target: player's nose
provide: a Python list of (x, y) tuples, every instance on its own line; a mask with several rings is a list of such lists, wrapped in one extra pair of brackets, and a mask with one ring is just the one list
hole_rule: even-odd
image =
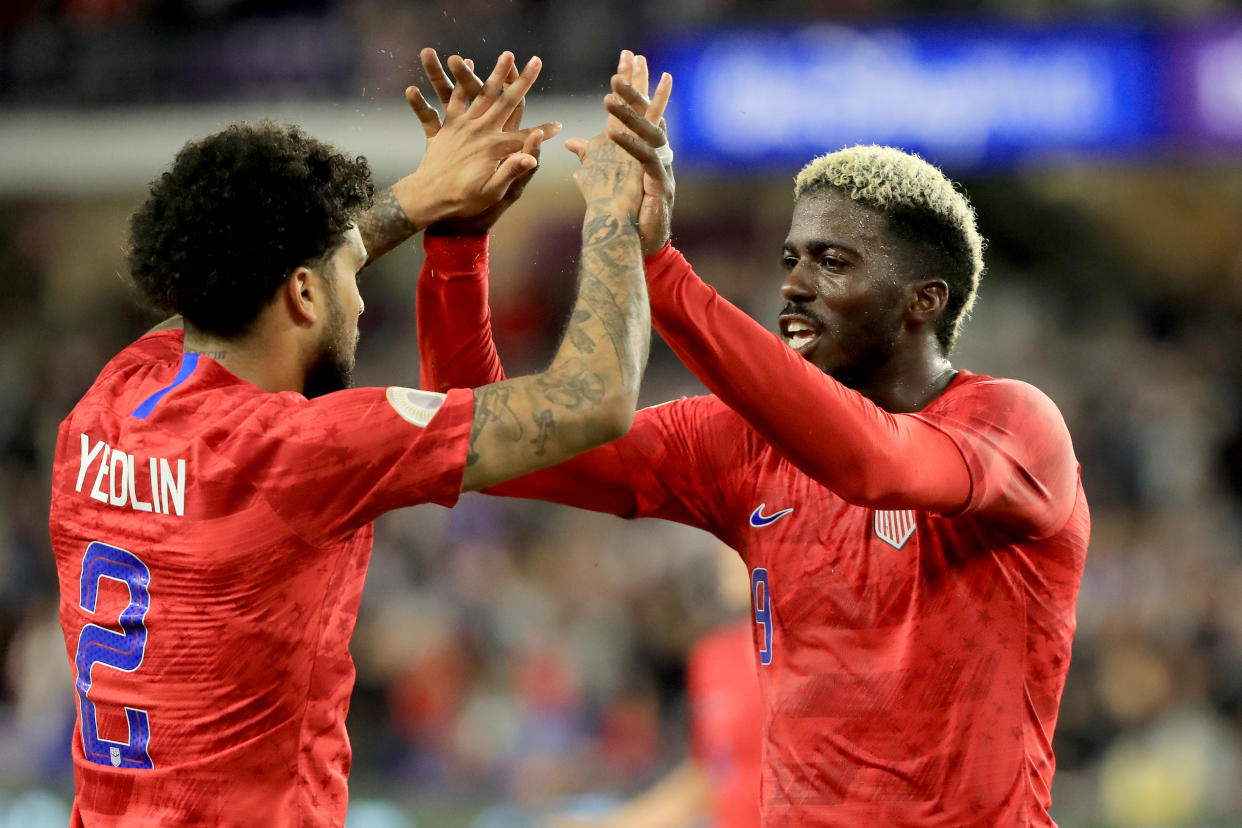
[(782, 284), (781, 289), (782, 297), (788, 302), (807, 302), (812, 301), (817, 297), (811, 280), (807, 279), (803, 273), (803, 268), (798, 264), (788, 274)]

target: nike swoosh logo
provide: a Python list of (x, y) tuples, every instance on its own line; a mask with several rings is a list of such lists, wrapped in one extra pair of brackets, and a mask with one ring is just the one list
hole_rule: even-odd
[(761, 528), (769, 525), (781, 518), (793, 512), (794, 508), (789, 508), (776, 512), (771, 515), (765, 516), (762, 513), (766, 506), (766, 502), (757, 507), (750, 516), (750, 524), (752, 527)]

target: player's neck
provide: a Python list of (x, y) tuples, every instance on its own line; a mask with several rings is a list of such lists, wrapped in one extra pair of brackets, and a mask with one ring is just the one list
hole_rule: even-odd
[(890, 413), (908, 413), (922, 410), (946, 389), (957, 373), (934, 340), (921, 346), (899, 349), (887, 362), (880, 366), (870, 379), (856, 390)]
[(212, 358), (237, 377), (268, 392), (293, 391), (302, 393), (305, 381), (305, 368), (297, 347), (290, 347), (292, 343), (275, 341), (282, 338), (279, 332), (273, 332), (265, 326), (257, 326), (255, 330), (243, 336), (227, 338), (215, 336), (194, 328), (186, 323), (183, 348), (186, 353), (198, 353)]

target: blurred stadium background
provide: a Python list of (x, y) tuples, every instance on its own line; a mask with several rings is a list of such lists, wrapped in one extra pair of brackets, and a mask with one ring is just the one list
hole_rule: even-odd
[[(46, 532), (49, 467), (56, 426), (108, 358), (156, 320), (132, 301), (121, 273), (127, 216), (183, 140), (268, 113), (372, 159), (381, 185), (414, 168), (423, 138), (400, 93), (417, 76), (417, 51), (423, 44), (489, 61), (504, 47), (546, 60), (530, 116), (566, 121), (566, 135), (591, 135), (602, 121), (599, 101), (619, 47), (637, 48), (677, 76), (670, 127), (680, 163), (675, 238), (705, 279), (769, 324), (779, 308), (777, 255), (787, 227), (793, 173), (813, 154), (857, 141), (891, 142), (922, 151), (967, 187), (990, 243), (980, 304), (955, 359), (961, 367), (1033, 381), (1055, 398), (1070, 423), (1093, 510), (1094, 535), (1079, 605), (1079, 629), (1058, 731), (1054, 813), (1062, 826), (1242, 826), (1242, 106), (1242, 13), (1225, 0), (961, 0), (933, 5), (906, 0), (610, 0), (464, 0), (448, 6), (408, 0), (6, 0), (0, 12), (0, 565), (0, 826), (65, 825), (71, 776), (66, 747), (73, 721), (71, 680), (55, 612), (55, 573)], [(692, 642), (722, 619), (710, 537), (674, 525), (620, 520), (536, 504), (467, 496), (454, 512), (426, 506), (383, 517), (353, 647), (359, 674), (349, 723), (355, 751), (351, 826), (514, 826), (569, 796), (623, 797), (655, 779), (686, 751), (683, 664)], [(498, 340), (510, 374), (536, 369), (548, 359), (570, 303), (580, 214), (568, 155), (556, 143), (523, 200), (494, 236), (492, 293)], [(364, 274), (360, 382), (414, 385), (418, 378), (412, 304), (421, 246), (412, 243)], [(700, 391), (695, 379), (657, 342), (644, 388), (645, 404)]]

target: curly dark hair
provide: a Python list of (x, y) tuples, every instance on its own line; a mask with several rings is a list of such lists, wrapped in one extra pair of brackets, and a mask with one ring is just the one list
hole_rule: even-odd
[(201, 330), (226, 338), (244, 333), (292, 270), (323, 256), (341, 244), (345, 230), (372, 201), (374, 189), (365, 157), (351, 158), (306, 135), (299, 127), (266, 121), (255, 124), (236, 124), (203, 139), (187, 143), (177, 155), (171, 168), (152, 183), (148, 200), (131, 217), (129, 265), (134, 282), (152, 305), (165, 312), (178, 313)]

